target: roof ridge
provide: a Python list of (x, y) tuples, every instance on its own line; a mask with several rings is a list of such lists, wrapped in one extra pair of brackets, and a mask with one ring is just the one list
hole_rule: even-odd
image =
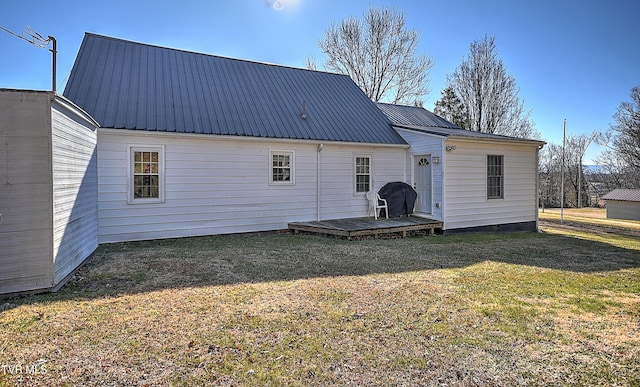
[(345, 74), (336, 73), (328, 71), (308, 69), (294, 66), (254, 60), (245, 59), (209, 53), (191, 50), (182, 49), (174, 47), (163, 46), (158, 44), (153, 44), (116, 37), (90, 32), (85, 32), (85, 36), (92, 36), (98, 38), (122, 42), (129, 44), (134, 44), (153, 48), (176, 51), (183, 53), (198, 55), (248, 63), (253, 64), (264, 65), (288, 69), (295, 70), (313, 72), (323, 74), (346, 77), (350, 77)]

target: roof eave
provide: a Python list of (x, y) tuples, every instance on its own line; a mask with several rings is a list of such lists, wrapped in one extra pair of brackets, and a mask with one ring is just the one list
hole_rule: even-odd
[(487, 136), (489, 137), (479, 137), (468, 135), (460, 135), (442, 132), (437, 129), (448, 130), (455, 130), (466, 131), (463, 129), (458, 129), (441, 127), (426, 127), (394, 124), (393, 126), (398, 128), (416, 131), (444, 137), (448, 139), (463, 141), (499, 142), (510, 143), (520, 143), (539, 146), (539, 147), (544, 146), (546, 142), (538, 140), (518, 138), (505, 136), (501, 137)]
[(184, 137), (213, 138), (226, 140), (247, 141), (255, 141), (287, 143), (298, 143), (334, 145), (349, 146), (361, 146), (374, 147), (397, 148), (406, 149), (411, 146), (406, 143), (383, 143), (361, 142), (315, 139), (300, 139), (290, 138), (268, 137), (250, 136), (230, 135), (214, 134), (192, 133), (178, 132), (158, 131), (140, 130), (122, 129), (99, 127), (99, 132), (130, 136), (140, 135), (144, 136), (165, 137)]
[(514, 138), (487, 138), (466, 136), (450, 135), (447, 139), (453, 139), (461, 141), (471, 141), (486, 142), (490, 142), (511, 143), (509, 144), (517, 143), (540, 147), (545, 146), (546, 142), (537, 140)]

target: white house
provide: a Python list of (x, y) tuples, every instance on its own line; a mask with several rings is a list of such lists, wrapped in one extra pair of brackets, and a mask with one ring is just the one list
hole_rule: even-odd
[(0, 261), (3, 265), (0, 293), (37, 289), (55, 289), (100, 243), (285, 229), (289, 223), (368, 216), (367, 191), (377, 191), (388, 182), (399, 181), (413, 185), (418, 193), (415, 214), (444, 222), (444, 232), (480, 230), (535, 230), (537, 225), (537, 154), (543, 142), (466, 131), (421, 108), (372, 103), (348, 76), (215, 56), (150, 45), (86, 33), (62, 97), (50, 92), (4, 90), (0, 94), (0, 171), (3, 188), (0, 205)]
[(66, 98), (49, 92), (0, 89), (0, 293), (18, 292), (39, 289), (53, 289), (62, 284), (67, 276), (98, 247), (97, 229), (97, 183), (96, 122), (87, 114)]

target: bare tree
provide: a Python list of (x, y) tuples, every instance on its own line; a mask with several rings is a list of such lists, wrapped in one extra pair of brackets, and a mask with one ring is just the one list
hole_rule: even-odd
[(415, 30), (407, 29), (404, 11), (386, 7), (380, 8), (370, 7), (361, 20), (351, 16), (337, 24), (333, 23), (325, 32), (325, 38), (319, 41), (319, 46), (327, 57), (325, 68), (331, 71), (349, 75), (360, 88), (374, 101), (384, 100), (389, 102), (416, 105), (422, 105), (421, 98), (429, 93), (429, 73), (433, 63), (432, 58), (416, 53), (421, 35)]
[(609, 130), (596, 137), (596, 142), (606, 148), (596, 160), (601, 167), (600, 178), (608, 191), (617, 188), (640, 188), (640, 86), (636, 86), (631, 91), (631, 102), (625, 102), (621, 103), (613, 117), (615, 122), (611, 125)]
[(310, 70), (317, 70), (317, 65), (315, 57), (311, 56), (308, 56), (305, 60), (305, 67)]
[(525, 110), (524, 103), (519, 97), (519, 89), (514, 78), (508, 74), (502, 60), (498, 58), (494, 37), (485, 36), (482, 40), (471, 42), (469, 56), (464, 58), (460, 66), (455, 69), (453, 73), (447, 76), (448, 86), (453, 89), (466, 108), (469, 118), (470, 125), (469, 130), (527, 138), (539, 138), (540, 136), (530, 118), (530, 113)]
[(620, 157), (626, 161), (630, 166), (640, 169), (640, 86), (636, 86), (631, 91), (632, 102), (622, 102), (614, 115), (615, 124), (611, 125), (612, 135), (612, 143), (613, 147)]
[(561, 182), (562, 176), (562, 158), (564, 153), (564, 171), (565, 179), (564, 192), (565, 206), (570, 207), (580, 207), (593, 205), (589, 192), (594, 190), (589, 187), (590, 181), (586, 177), (583, 162), (584, 155), (589, 145), (598, 132), (594, 131), (590, 134), (570, 135), (566, 137), (564, 152), (562, 145), (552, 144), (547, 144), (540, 153), (539, 162), (539, 169), (540, 195), (545, 207), (556, 207), (561, 204), (562, 186)]
[(575, 200), (575, 206), (579, 208), (585, 206), (591, 205), (587, 194), (588, 188), (588, 183), (585, 177), (583, 159), (587, 149), (598, 133), (595, 131), (590, 134), (570, 135), (566, 137), (566, 161), (568, 177), (567, 181), (571, 184), (572, 192), (569, 193), (575, 195), (571, 200)]
[(539, 180), (540, 198), (542, 203), (542, 207), (560, 207), (560, 192), (562, 147), (555, 144), (549, 144), (542, 149), (539, 155)]
[(596, 162), (599, 166), (596, 176), (605, 193), (617, 188), (626, 188), (631, 189), (640, 187), (640, 170), (631, 166), (618, 156), (617, 152), (611, 149), (606, 149), (597, 157)]

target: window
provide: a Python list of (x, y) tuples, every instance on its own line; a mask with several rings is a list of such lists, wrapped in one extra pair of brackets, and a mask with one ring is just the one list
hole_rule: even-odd
[(503, 155), (487, 155), (487, 199), (496, 199), (504, 197), (504, 174)]
[(130, 186), (129, 203), (136, 203), (163, 202), (163, 148), (159, 147), (150, 148), (142, 147), (131, 147), (130, 155), (131, 181)]
[(355, 156), (355, 193), (365, 193), (371, 190), (371, 156)]
[(270, 183), (273, 184), (293, 185), (295, 176), (294, 171), (294, 151), (272, 151), (271, 154)]

